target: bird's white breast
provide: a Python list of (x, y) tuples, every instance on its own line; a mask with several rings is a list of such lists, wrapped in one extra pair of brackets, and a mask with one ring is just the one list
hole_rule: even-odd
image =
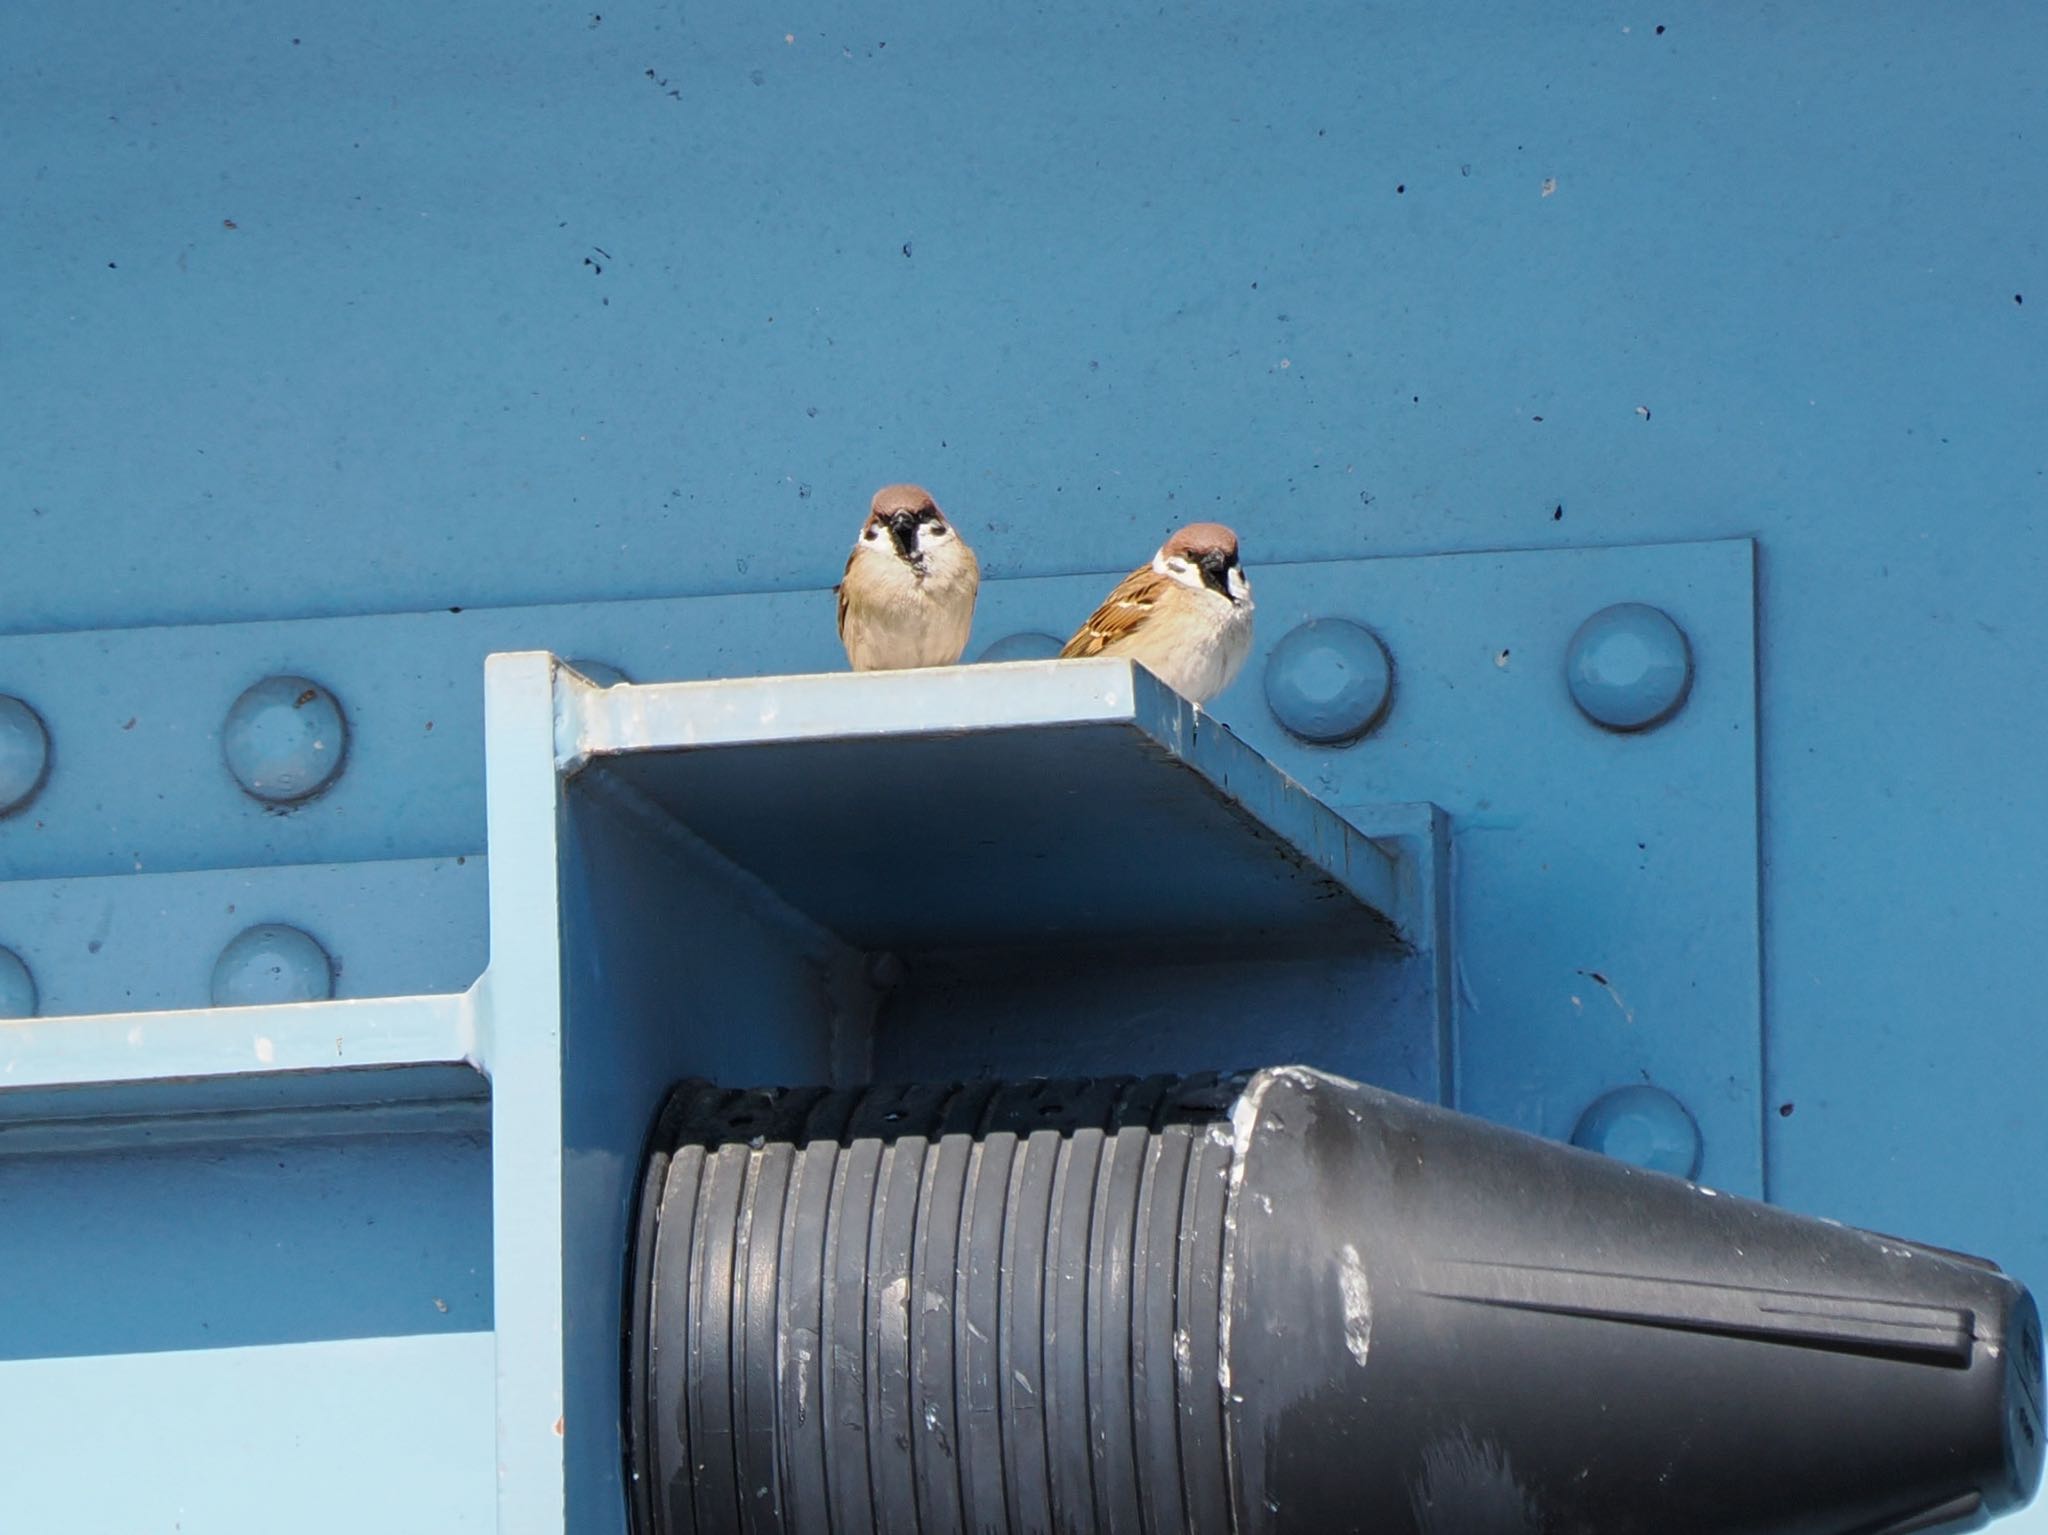
[(1250, 652), (1253, 629), (1253, 606), (1249, 596), (1234, 603), (1212, 591), (1178, 585), (1171, 587), (1146, 620), (1121, 641), (1106, 648), (1107, 653), (1125, 655), (1141, 663), (1182, 696), (1196, 703), (1206, 703), (1224, 691), (1236, 678)]
[(886, 549), (861, 547), (846, 580), (847, 606), (844, 638), (850, 661), (856, 670), (882, 670), (951, 664), (963, 653), (970, 633), (979, 573), (972, 556), (957, 540), (927, 555), (922, 578), (910, 564)]

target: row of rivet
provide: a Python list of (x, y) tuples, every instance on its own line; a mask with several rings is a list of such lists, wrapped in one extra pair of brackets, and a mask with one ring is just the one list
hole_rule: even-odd
[[(339, 703), (325, 688), (300, 675), (274, 675), (247, 688), (228, 709), (221, 731), (223, 758), (230, 773), (246, 793), (269, 806), (291, 805), (310, 799), (333, 782), (347, 760), (347, 724)], [(225, 946), (212, 969), (210, 996), (215, 1007), (322, 1000), (334, 995), (333, 963), (319, 943), (300, 929), (282, 924), (262, 924), (246, 929)], [(37, 712), (22, 699), (0, 695), (0, 816), (18, 811), (32, 801), (48, 779), (51, 762), (50, 734)], [(40, 1008), (39, 989), (27, 964), (16, 952), (0, 947), (0, 1018), (34, 1017)]]
[[(1264, 688), (1270, 709), (1290, 734), (1316, 745), (1337, 745), (1361, 739), (1384, 721), (1393, 697), (1394, 665), (1385, 645), (1370, 629), (1346, 619), (1314, 619), (1296, 626), (1272, 648), (1264, 670)], [(1584, 621), (1566, 649), (1565, 679), (1570, 696), (1587, 718), (1604, 728), (1625, 734), (1662, 724), (1679, 710), (1692, 683), (1692, 657), (1686, 635), (1667, 614), (1646, 604), (1626, 603), (1606, 607)], [(1008, 635), (985, 648), (976, 659), (988, 662), (1051, 658), (1062, 646), (1052, 634), (1029, 631)]]
[[(348, 732), (340, 705), (328, 690), (300, 675), (278, 675), (265, 678), (245, 690), (228, 709), (220, 733), (225, 766), (248, 795), (269, 805), (295, 804), (313, 797), (332, 782), (346, 762)], [(49, 732), (41, 716), (24, 699), (0, 694), (0, 817), (22, 810), (39, 794), (50, 775), (52, 752)]]
[[(1581, 624), (1567, 646), (1563, 677), (1574, 704), (1593, 724), (1618, 733), (1638, 732), (1660, 725), (1678, 712), (1691, 688), (1693, 667), (1690, 645), (1681, 627), (1659, 608), (1624, 602), (1600, 609)], [(1268, 704), (1281, 725), (1298, 738), (1316, 745), (1337, 745), (1364, 738), (1386, 718), (1393, 696), (1393, 662), (1385, 646), (1369, 629), (1344, 619), (1316, 619), (1294, 627), (1269, 653), (1263, 678)], [(1635, 1084), (1605, 1093), (1584, 1111), (1573, 1128), (1572, 1143), (1641, 1167), (1689, 1179), (1698, 1173), (1703, 1147), (1697, 1123), (1679, 1099), (1659, 1087)]]
[[(1333, 745), (1361, 739), (1384, 720), (1393, 698), (1394, 664), (1385, 646), (1371, 630), (1346, 619), (1314, 619), (1296, 626), (1273, 647), (1265, 664), (1264, 687), (1269, 707), (1289, 733), (1314, 744)], [(349, 732), (341, 706), (327, 689), (301, 675), (274, 675), (249, 686), (229, 707), (220, 735), (227, 769), (249, 796), (270, 805), (298, 805), (332, 784), (345, 764)], [(1686, 635), (1668, 615), (1649, 605), (1627, 602), (1602, 609), (1582, 623), (1568, 645), (1564, 674), (1571, 699), (1592, 722), (1619, 733), (1649, 729), (1676, 714), (1692, 683), (1692, 657)], [(18, 811), (34, 798), (50, 775), (49, 731), (36, 711), (21, 698), (0, 694), (0, 817)], [(983, 661), (1016, 660), (1057, 652), (1059, 642), (1051, 635), (1026, 632), (999, 639), (980, 654)], [(603, 682), (622, 680), (613, 668), (583, 662)]]
[[(335, 972), (331, 958), (317, 940), (299, 928), (269, 922), (247, 928), (224, 946), (213, 967), (210, 989), (211, 1005), (221, 1007), (318, 1001), (334, 996)], [(0, 947), (0, 1020), (36, 1017), (40, 1007), (39, 990), (29, 965), (13, 950)]]
[[(300, 675), (273, 675), (247, 688), (229, 707), (221, 729), (222, 758), (234, 779), (249, 796), (270, 806), (296, 805), (315, 796), (332, 783), (347, 761), (347, 722), (338, 701), (326, 688)], [(212, 970), (210, 997), (215, 1007), (324, 1000), (334, 994), (334, 967), (324, 948), (306, 932), (284, 924), (260, 924), (244, 930), (224, 947)], [(50, 775), (50, 736), (40, 716), (24, 700), (0, 695), (0, 816), (17, 811), (32, 801)], [(0, 1017), (33, 1017), (39, 1009), (39, 991), (27, 963), (13, 951), (0, 948)]]
[[(267, 677), (247, 688), (228, 708), (221, 730), (222, 757), (230, 773), (247, 795), (269, 806), (298, 805), (316, 796), (334, 781), (346, 763), (349, 727), (339, 702), (326, 688), (302, 675), (284, 674)], [(0, 818), (22, 809), (36, 797), (49, 777), (52, 753), (49, 730), (36, 710), (22, 698), (0, 694)], [(568, 663), (609, 686), (625, 680), (623, 674), (599, 661), (579, 660)]]

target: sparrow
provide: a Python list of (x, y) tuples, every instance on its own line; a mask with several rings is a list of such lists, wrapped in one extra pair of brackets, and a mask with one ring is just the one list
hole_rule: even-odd
[(1253, 607), (1250, 585), (1240, 565), (1237, 535), (1228, 527), (1214, 523), (1194, 523), (1172, 534), (1148, 564), (1132, 572), (1111, 594), (1059, 653), (1063, 659), (1105, 655), (1131, 657), (1193, 704), (1205, 703), (1231, 685), (1252, 647)]
[(967, 643), (981, 575), (975, 555), (921, 486), (897, 483), (875, 492), (867, 519), (851, 553), (837, 592), (838, 630), (853, 669), (858, 671), (899, 669), (951, 664), (959, 658)]

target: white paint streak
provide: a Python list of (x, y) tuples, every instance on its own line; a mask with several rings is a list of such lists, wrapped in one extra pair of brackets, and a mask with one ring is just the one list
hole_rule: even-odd
[(1312, 1091), (1326, 1084), (1340, 1086), (1348, 1085), (1343, 1080), (1307, 1067), (1297, 1066), (1285, 1066), (1273, 1069), (1272, 1076), (1304, 1091)]
[(266, 1065), (274, 1063), (276, 1056), (276, 1048), (274, 1043), (269, 1037), (259, 1036), (254, 1040), (254, 1049), (257, 1060)]
[(1371, 1335), (1370, 1300), (1368, 1282), (1359, 1253), (1353, 1244), (1345, 1243), (1340, 1249), (1338, 1278), (1347, 1349), (1360, 1369), (1366, 1367)]
[(1259, 1072), (1231, 1105), (1230, 1120), (1232, 1154), (1225, 1207), (1225, 1230), (1224, 1251), (1219, 1286), (1219, 1347), (1217, 1371), (1219, 1388), (1227, 1394), (1231, 1386), (1231, 1335), (1237, 1259), (1234, 1209), (1245, 1172), (1247, 1154), (1259, 1119), (1264, 1095), (1278, 1078), (1275, 1072)]
[[(1280, 1066), (1256, 1073), (1230, 1108), (1230, 1141), (1232, 1152), (1225, 1209), (1224, 1253), (1219, 1286), (1219, 1350), (1217, 1374), (1220, 1387), (1227, 1396), (1231, 1387), (1231, 1328), (1236, 1276), (1236, 1207), (1254, 1134), (1266, 1120), (1264, 1097), (1278, 1083), (1303, 1091), (1313, 1091), (1326, 1084), (1348, 1088), (1346, 1080), (1302, 1066)], [(1211, 1137), (1221, 1142), (1220, 1125), (1211, 1127)], [(1271, 1119), (1270, 1129), (1282, 1129), (1277, 1117)]]

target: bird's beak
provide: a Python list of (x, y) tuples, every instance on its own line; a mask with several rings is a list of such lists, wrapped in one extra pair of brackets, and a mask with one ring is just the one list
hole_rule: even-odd
[(1213, 552), (1202, 557), (1200, 563), (1207, 583), (1228, 599), (1236, 601), (1229, 585), (1229, 564), (1225, 554)]
[(897, 511), (888, 518), (888, 526), (890, 535), (901, 557), (907, 561), (915, 560), (917, 554), (916, 539), (917, 520), (914, 513), (907, 511)]

